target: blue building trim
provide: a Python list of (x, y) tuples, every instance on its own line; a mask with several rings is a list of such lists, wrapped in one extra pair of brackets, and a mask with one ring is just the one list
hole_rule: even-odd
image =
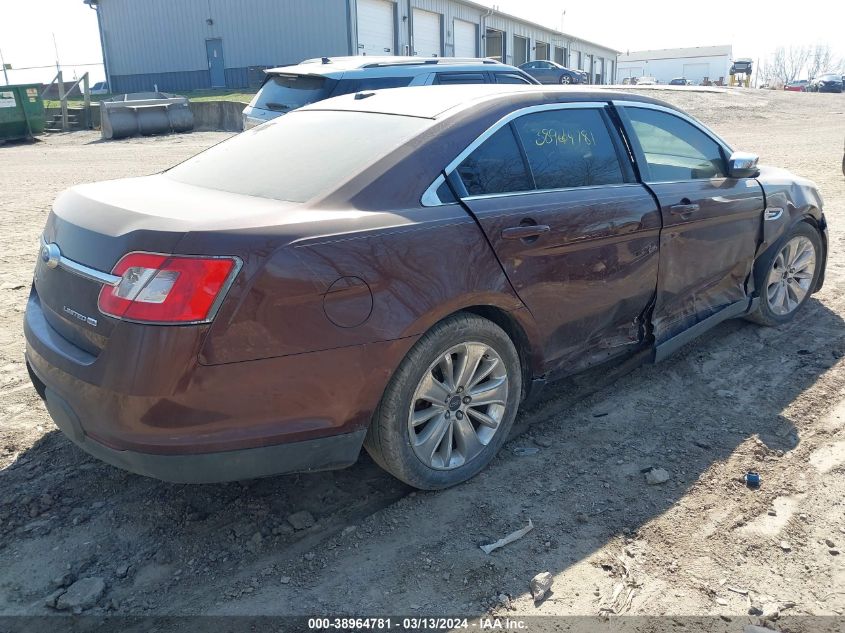
[[(154, 91), (156, 85), (159, 91), (166, 92), (175, 92), (211, 89), (210, 73), (206, 70), (188, 71), (124, 75), (112, 75), (111, 91), (118, 94), (125, 93)], [(240, 89), (249, 87), (250, 70), (247, 66), (239, 68), (225, 68), (225, 75), (226, 88)]]
[(239, 68), (225, 68), (225, 82), (227, 88), (247, 88), (249, 85), (249, 75), (247, 67), (243, 67)]
[(155, 90), (156, 85), (159, 91), (168, 92), (190, 91), (194, 90), (209, 89), (211, 84), (208, 69), (198, 71), (187, 71), (155, 73), (124, 75), (112, 75), (112, 92), (117, 93), (147, 92)]

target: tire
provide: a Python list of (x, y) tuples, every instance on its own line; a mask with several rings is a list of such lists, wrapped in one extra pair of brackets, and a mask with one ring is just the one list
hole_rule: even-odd
[[(467, 313), (459, 313), (441, 321), (419, 339), (402, 361), (387, 386), (364, 441), (364, 446), (376, 463), (400, 480), (419, 489), (432, 490), (444, 489), (472, 478), (490, 462), (507, 439), (517, 412), (522, 391), (522, 370), (517, 350), (505, 331), (489, 320)], [(463, 374), (470, 380), (460, 380), (461, 366), (477, 366), (477, 371)], [(456, 379), (448, 380), (443, 366), (448, 367)], [(437, 394), (430, 401), (419, 396)], [(482, 399), (495, 399), (496, 403), (483, 403)], [(479, 415), (487, 419), (481, 424)], [(443, 384), (452, 387), (443, 391)]]
[[(817, 230), (810, 223), (800, 222), (776, 247), (759, 260), (755, 268), (755, 284), (761, 298), (756, 311), (748, 315), (748, 319), (764, 326), (777, 326), (792, 320), (805, 304), (816, 287), (820, 275), (823, 252), (821, 239)], [(811, 271), (807, 268), (801, 268), (803, 252), (796, 249), (812, 247), (813, 266)], [(789, 266), (789, 258), (794, 256), (800, 266)], [(794, 254), (786, 253), (789, 246), (794, 249)], [(781, 282), (776, 281), (779, 275), (785, 276)]]
[(568, 85), (572, 84), (572, 78), (567, 75), (562, 75), (559, 80), (560, 85)]

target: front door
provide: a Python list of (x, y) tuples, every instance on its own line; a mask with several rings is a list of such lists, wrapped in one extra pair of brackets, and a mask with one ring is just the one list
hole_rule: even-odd
[(498, 128), (460, 163), (451, 178), (464, 204), (475, 216), (494, 249), (514, 289), (531, 312), (540, 331), (548, 371), (573, 372), (621, 353), (642, 341), (642, 320), (656, 289), (660, 214), (649, 192), (635, 181), (617, 134), (602, 104), (558, 104), (525, 114)]
[(222, 39), (210, 39), (206, 40), (207, 56), (211, 88), (226, 87), (225, 76)]
[(762, 188), (754, 178), (735, 179), (727, 177), (725, 150), (720, 143), (699, 127), (671, 110), (644, 106), (626, 105), (622, 111), (638, 160), (642, 178), (660, 202), (663, 224), (660, 246), (660, 274), (653, 318), (654, 334), (658, 346), (674, 336), (723, 310), (748, 306), (750, 298), (748, 282), (753, 266), (754, 256), (761, 238), (764, 203)]

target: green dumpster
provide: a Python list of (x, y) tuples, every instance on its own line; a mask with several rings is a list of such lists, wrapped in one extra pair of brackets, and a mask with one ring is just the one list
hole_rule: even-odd
[(45, 115), (43, 101), (40, 95), (41, 86), (37, 84), (18, 85), (0, 86), (0, 142), (14, 139), (29, 138), (37, 134), (42, 134), (45, 126)]

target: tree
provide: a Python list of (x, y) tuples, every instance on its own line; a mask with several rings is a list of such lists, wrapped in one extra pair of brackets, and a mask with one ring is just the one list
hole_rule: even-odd
[(790, 46), (789, 48), (779, 47), (775, 50), (771, 63), (773, 76), (781, 80), (784, 84), (788, 84), (797, 80), (801, 74), (807, 63), (810, 53), (809, 48), (804, 46)]
[(822, 45), (815, 46), (809, 59), (808, 71), (810, 79), (826, 73), (840, 73), (842, 69), (842, 61), (834, 59), (830, 46), (826, 44)]
[(772, 81), (777, 78), (774, 72), (773, 64), (769, 59), (765, 59), (758, 66), (756, 70), (756, 76), (755, 87), (757, 84), (764, 85), (771, 85)]

